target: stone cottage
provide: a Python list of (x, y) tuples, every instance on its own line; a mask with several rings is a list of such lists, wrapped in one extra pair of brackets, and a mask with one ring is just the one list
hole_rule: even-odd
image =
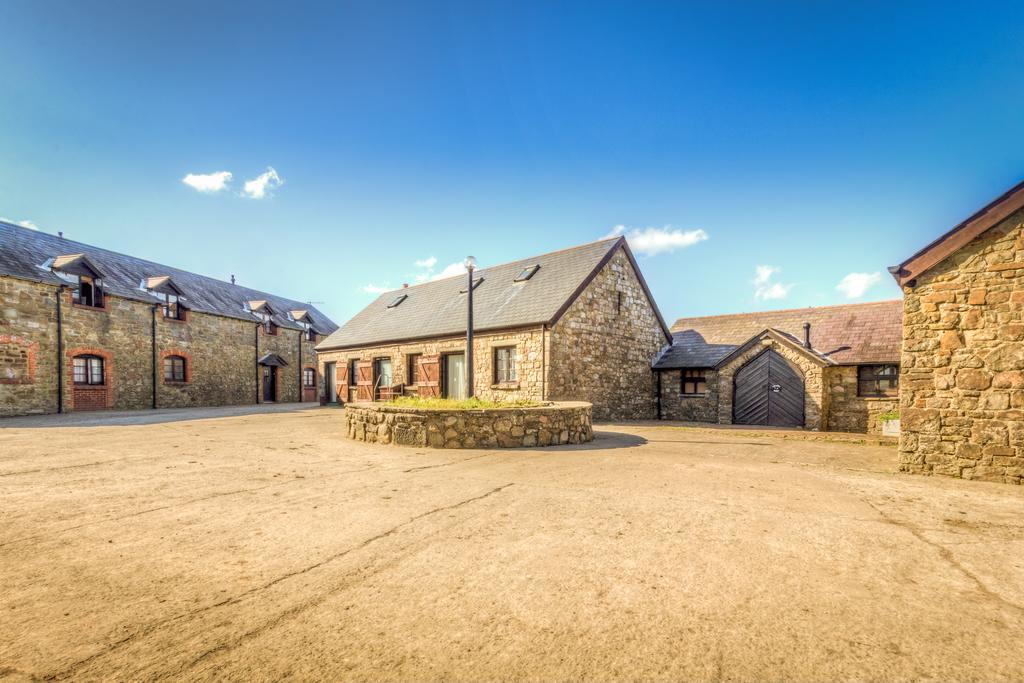
[[(623, 238), (600, 241), (475, 271), (473, 282), (474, 309), (473, 394), (484, 399), (582, 400), (592, 402), (595, 419), (654, 418), (657, 409), (651, 361), (670, 340), (670, 332), (655, 304), (634, 257)], [(320, 370), (331, 382), (340, 400), (375, 400), (401, 394), (462, 398), (467, 382), (466, 344), (468, 276), (458, 276), (385, 293), (317, 346)]]
[(870, 303), (679, 319), (673, 326), (673, 342), (654, 362), (659, 399), (657, 410), (658, 418), (712, 423), (773, 426), (875, 433), (881, 431), (879, 416), (892, 413), (898, 403), (902, 304), (899, 300)]
[(975, 479), (1020, 483), (1024, 474), (1024, 182), (1002, 195), (890, 271), (904, 290), (901, 414), (903, 431), (900, 446), (901, 467), (904, 471), (933, 473)]
[(317, 401), (320, 396), (315, 343), (337, 327), (316, 308), (302, 303), (0, 221), (0, 416), (102, 409), (130, 409), (244, 404), (268, 401)]

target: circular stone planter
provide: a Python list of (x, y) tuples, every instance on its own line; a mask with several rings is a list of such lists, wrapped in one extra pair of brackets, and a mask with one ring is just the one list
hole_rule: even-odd
[(585, 443), (593, 439), (591, 420), (591, 404), (584, 402), (556, 402), (533, 407), (515, 407), (465, 410), (412, 408), (385, 403), (349, 403), (344, 409), (345, 433), (348, 438), (364, 442), (438, 448), (513, 448)]

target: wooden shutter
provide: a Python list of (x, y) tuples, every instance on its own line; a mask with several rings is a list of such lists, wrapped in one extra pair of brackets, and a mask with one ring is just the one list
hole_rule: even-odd
[(357, 400), (362, 401), (373, 401), (373, 361), (367, 360), (365, 361), (358, 361), (356, 365), (356, 374)]
[(435, 397), (440, 395), (440, 355), (423, 355), (418, 358), (419, 374), (419, 382), (418, 387), (419, 395), (425, 397)]
[(338, 398), (340, 402), (344, 403), (349, 400), (349, 384), (350, 380), (348, 376), (349, 372), (348, 361), (343, 361), (335, 364), (336, 372), (336, 389)]

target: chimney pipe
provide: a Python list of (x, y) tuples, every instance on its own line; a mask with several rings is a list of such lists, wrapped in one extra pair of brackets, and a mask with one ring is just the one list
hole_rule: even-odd
[(808, 349), (812, 348), (811, 344), (810, 335), (811, 325), (808, 321), (803, 323), (804, 337), (804, 346)]
[(402, 288), (408, 288), (409, 286), (409, 284), (407, 283), (403, 283)]
[(63, 239), (63, 233), (62, 231), (58, 231), (58, 237), (62, 239)]
[(231, 284), (234, 285), (235, 283), (235, 275), (231, 273), (230, 278)]

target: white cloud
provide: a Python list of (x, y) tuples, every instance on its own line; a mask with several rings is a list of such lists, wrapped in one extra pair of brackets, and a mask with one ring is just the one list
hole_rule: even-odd
[(646, 256), (653, 256), (663, 252), (669, 252), (694, 245), (709, 238), (707, 232), (702, 229), (685, 231), (666, 226), (662, 228), (649, 227), (641, 229), (618, 225), (605, 238), (617, 237), (624, 235), (634, 251)]
[(438, 280), (465, 274), (466, 270), (465, 265), (461, 262), (455, 262), (447, 266), (438, 273), (431, 274), (429, 278), (431, 281)]
[(392, 287), (387, 283), (380, 285), (370, 283), (359, 288), (365, 293), (374, 294), (380, 294), (396, 289)]
[(10, 219), (4, 217), (0, 217), (0, 221), (2, 221), (13, 224), (20, 225), (20, 226), (34, 230), (39, 230), (38, 226), (33, 222), (29, 220), (22, 220), (18, 221)]
[(224, 190), (233, 177), (231, 172), (225, 171), (214, 172), (216, 173), (204, 174), (198, 174), (188, 173), (182, 180), (183, 183), (202, 193), (215, 193)]
[(751, 282), (755, 289), (754, 293), (755, 299), (762, 300), (772, 300), (783, 299), (787, 297), (794, 284), (790, 283), (771, 282), (774, 276), (781, 272), (780, 268), (768, 265), (758, 265), (755, 269), (755, 276)]
[(780, 269), (776, 267), (767, 265), (756, 266), (756, 274), (753, 283), (758, 286), (765, 285), (775, 273), (779, 272)]
[(432, 269), (436, 266), (438, 260), (435, 256), (431, 256), (424, 259), (414, 261), (414, 264), (417, 268)]
[(881, 272), (869, 273), (860, 273), (854, 272), (847, 275), (842, 279), (836, 287), (839, 291), (843, 292), (848, 299), (854, 299), (863, 296), (869, 289), (880, 281), (882, 277)]
[(281, 178), (273, 167), (267, 167), (267, 170), (256, 178), (245, 182), (242, 195), (254, 199), (261, 199), (267, 196), (270, 191), (284, 184), (284, 180)]

